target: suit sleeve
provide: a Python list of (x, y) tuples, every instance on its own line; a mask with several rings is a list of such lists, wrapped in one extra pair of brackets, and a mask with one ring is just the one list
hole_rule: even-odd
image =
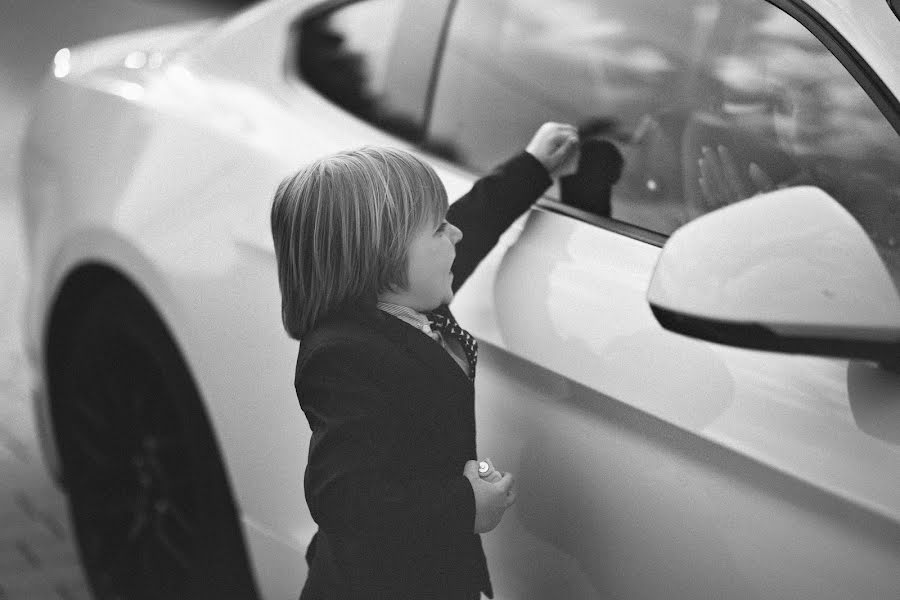
[(299, 371), (296, 383), (298, 397), (312, 429), (308, 464), (304, 480), (307, 503), (314, 519), (321, 528), (337, 532), (406, 538), (422, 534), (441, 537), (473, 534), (475, 513), (474, 493), (467, 478), (461, 474), (447, 479), (429, 478), (422, 473), (404, 472), (402, 467), (406, 458), (391, 450), (397, 446), (398, 416), (391, 412), (388, 397), (361, 365), (371, 365), (371, 357), (348, 341), (314, 352)]
[(458, 290), (488, 252), (493, 248), (504, 231), (537, 200), (552, 182), (544, 166), (528, 152), (522, 152), (477, 181), (469, 192), (450, 206), (447, 217), (448, 221), (463, 231), (463, 238), (456, 246), (456, 257), (453, 268), (454, 277), (452, 288), (454, 292)]

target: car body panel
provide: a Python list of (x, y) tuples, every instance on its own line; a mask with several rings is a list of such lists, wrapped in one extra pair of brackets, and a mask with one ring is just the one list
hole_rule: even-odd
[[(700, 597), (899, 597), (900, 521), (900, 415), (866, 386), (872, 367), (849, 361), (727, 348), (666, 332), (655, 322), (644, 297), (659, 247), (543, 208), (535, 208), (509, 230), (452, 303), (458, 318), (483, 344), (477, 389), (479, 451), (519, 477), (519, 502), (485, 542), (498, 598), (695, 596)], [(207, 24), (157, 63), (132, 68), (123, 63), (131, 52), (149, 50), (146, 36), (124, 37), (93, 49), (91, 65), (78, 68), (86, 53), (73, 48), (70, 74), (49, 78), (28, 133), (23, 184), (32, 276), (26, 334), (37, 387), (41, 386), (46, 318), (63, 280), (79, 265), (98, 262), (126, 274), (158, 309), (184, 355), (210, 416), (242, 516), (245, 535), (263, 598), (294, 595), (305, 576), (304, 550), (315, 528), (306, 507), (301, 483), (310, 433), (292, 388), (296, 344), (283, 333), (268, 214), (272, 193), (280, 179), (316, 156), (367, 142), (415, 148), (346, 113), (285, 73), (290, 21), (314, 2), (281, 1), (253, 6), (213, 32)], [(900, 89), (900, 28), (883, 1), (810, 2), (854, 46), (896, 95)], [(477, 175), (424, 153), (455, 199), (467, 190)]]
[(518, 473), (519, 501), (486, 544), (497, 588), (508, 598), (539, 598), (552, 596), (551, 590), (562, 590), (565, 598), (611, 597), (750, 597), (892, 597), (898, 591), (891, 571), (897, 559), (895, 525), (771, 468), (749, 459), (719, 443), (708, 442), (616, 400), (508, 355), (496, 356), (492, 348), (482, 352), (491, 362), (490, 376), (478, 391), (484, 396), (492, 392), (503, 400), (479, 407), (479, 450)]
[[(481, 352), (481, 361), (493, 360), (478, 381), (479, 450), (519, 475), (520, 497), (516, 523), (564, 546), (598, 596), (656, 597), (668, 589), (679, 589), (678, 597), (719, 597), (741, 592), (749, 597), (814, 596), (817, 588), (800, 585), (812, 571), (825, 575), (849, 546), (860, 549), (835, 595), (885, 583), (885, 567), (900, 558), (895, 545), (900, 489), (888, 474), (900, 461), (897, 444), (866, 435), (855, 424), (851, 406), (873, 401), (865, 393), (847, 398), (848, 361), (740, 350), (693, 340), (661, 330), (642, 301), (659, 249), (550, 212), (533, 211), (515, 242), (504, 252), (494, 277), (489, 261), (458, 294), (453, 309), (482, 340), (498, 348)], [(498, 536), (487, 542), (505, 562), (504, 573), (536, 547), (505, 521)], [(612, 576), (596, 557), (603, 550), (636, 571), (623, 579)], [(546, 573), (515, 571), (527, 585), (511, 597), (527, 597), (525, 589), (546, 590)], [(810, 554), (808, 544), (789, 537), (804, 529), (806, 535), (821, 537), (815, 548), (841, 550)], [(494, 281), (493, 308), (482, 301), (478, 280)], [(841, 510), (854, 515), (841, 527), (823, 528)], [(754, 491), (751, 500), (742, 499), (729, 487), (738, 482)], [(755, 534), (731, 537), (723, 533), (739, 522)], [(520, 515), (533, 502), (542, 509), (527, 524)], [(691, 547), (682, 564), (673, 548)], [(755, 557), (752, 566), (723, 556)], [(896, 587), (883, 587), (870, 597), (896, 593)], [(508, 548), (530, 549), (513, 561)], [(623, 441), (623, 427), (635, 435), (632, 445)], [(566, 506), (562, 516), (549, 518), (553, 508)], [(631, 426), (607, 423), (613, 414)], [(547, 557), (528, 557), (529, 564), (543, 564)], [(579, 581), (571, 572), (560, 580)], [(515, 304), (515, 312), (495, 309)]]

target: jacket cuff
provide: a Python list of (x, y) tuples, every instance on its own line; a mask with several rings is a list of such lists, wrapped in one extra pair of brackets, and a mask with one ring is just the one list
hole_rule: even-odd
[(525, 150), (504, 163), (503, 168), (514, 168), (525, 185), (543, 191), (553, 183), (548, 171), (540, 161), (530, 153)]

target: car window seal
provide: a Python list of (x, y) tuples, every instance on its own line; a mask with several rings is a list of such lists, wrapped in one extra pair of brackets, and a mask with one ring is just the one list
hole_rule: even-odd
[(422, 126), (420, 140), (416, 140), (423, 143), (427, 141), (433, 109), (433, 105), (434, 101), (447, 41), (452, 20), (455, 13), (458, 0), (449, 0), (437, 44), (426, 95)]
[(818, 39), (847, 70), (875, 104), (900, 136), (900, 99), (893, 95), (889, 88), (848, 41), (830, 23), (811, 7), (804, 2), (796, 0), (764, 0), (770, 4), (781, 10), (796, 20)]
[(598, 215), (594, 213), (580, 209), (543, 196), (535, 205), (536, 208), (566, 216), (612, 232), (626, 236), (661, 248), (669, 237), (664, 234), (610, 217)]

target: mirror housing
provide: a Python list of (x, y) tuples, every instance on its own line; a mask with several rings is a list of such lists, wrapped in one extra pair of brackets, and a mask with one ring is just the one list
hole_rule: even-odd
[(666, 329), (705, 340), (754, 349), (896, 362), (900, 354), (900, 296), (874, 245), (854, 218), (837, 202), (818, 187), (803, 186), (784, 189), (756, 196), (704, 215), (682, 226), (669, 238), (660, 255), (646, 296), (656, 319)]

